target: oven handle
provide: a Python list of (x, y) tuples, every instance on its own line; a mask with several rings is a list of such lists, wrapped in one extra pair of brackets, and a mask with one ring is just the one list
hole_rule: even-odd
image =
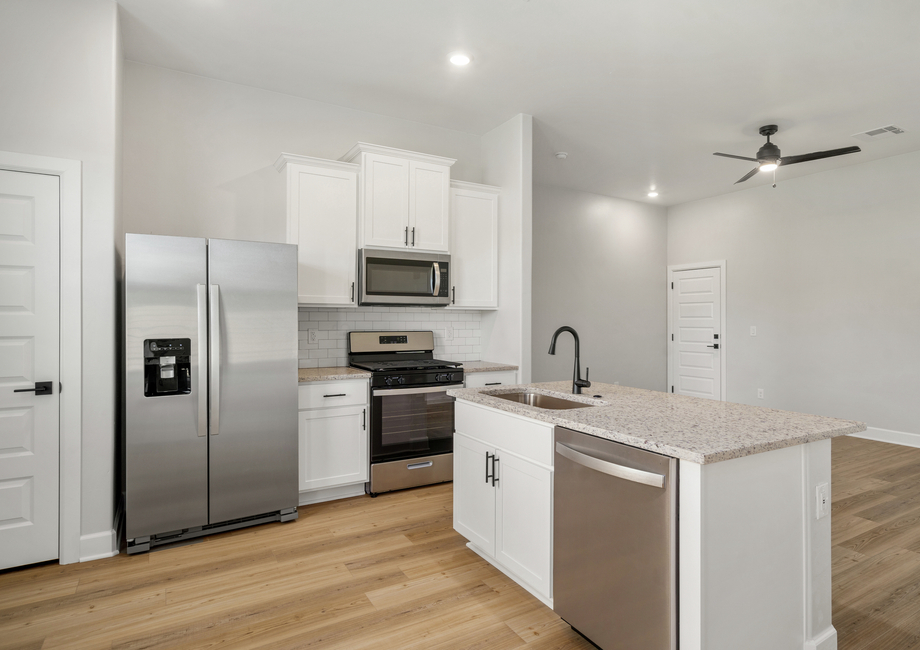
[(407, 395), (440, 392), (445, 392), (450, 389), (463, 387), (461, 383), (447, 385), (417, 388), (403, 388), (381, 389), (373, 389), (372, 396), (395, 394)]

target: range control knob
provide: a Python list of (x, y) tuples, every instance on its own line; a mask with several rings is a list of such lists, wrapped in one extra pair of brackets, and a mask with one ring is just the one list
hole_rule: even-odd
[(386, 377), (385, 380), (385, 384), (389, 386), (393, 384), (394, 377)]
[(399, 384), (405, 384), (406, 381), (404, 376), (398, 376), (396, 379)]

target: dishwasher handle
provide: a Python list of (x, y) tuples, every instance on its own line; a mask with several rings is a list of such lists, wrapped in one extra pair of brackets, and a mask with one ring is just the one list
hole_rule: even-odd
[(627, 467), (599, 459), (575, 450), (559, 442), (556, 442), (555, 449), (557, 453), (570, 460), (587, 468), (619, 478), (659, 488), (665, 488), (665, 476), (660, 474), (645, 471)]

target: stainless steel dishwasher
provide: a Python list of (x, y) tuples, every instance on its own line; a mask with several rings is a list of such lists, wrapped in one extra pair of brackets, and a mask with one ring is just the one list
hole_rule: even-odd
[(677, 646), (677, 459), (556, 426), (555, 430), (554, 525), (553, 576), (554, 610), (568, 624), (603, 650), (675, 650)]

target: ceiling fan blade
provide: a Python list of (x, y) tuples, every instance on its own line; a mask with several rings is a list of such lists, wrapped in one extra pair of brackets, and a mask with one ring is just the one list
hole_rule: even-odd
[(743, 160), (748, 161), (755, 162), (758, 161), (754, 158), (740, 156), (729, 154), (715, 152), (713, 155)]
[(858, 145), (848, 147), (825, 151), (816, 152), (805, 154), (782, 157), (780, 165), (783, 166), (804, 162), (859, 152), (862, 151)]
[(734, 183), (737, 184), (741, 183), (749, 179), (753, 176), (759, 171), (759, 167), (755, 167), (754, 169), (749, 172), (744, 176)]

